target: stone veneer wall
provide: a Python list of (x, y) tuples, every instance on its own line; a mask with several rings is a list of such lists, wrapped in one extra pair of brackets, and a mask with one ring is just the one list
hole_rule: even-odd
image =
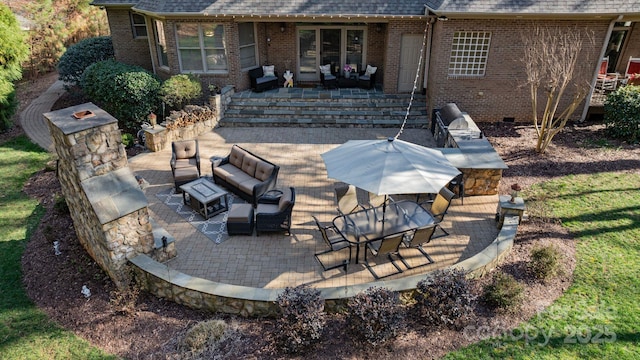
[[(170, 268), (144, 255), (131, 259), (139, 284), (146, 290), (155, 295), (187, 306), (191, 308), (238, 315), (246, 317), (274, 317), (280, 312), (276, 300), (283, 289), (266, 289), (224, 284), (190, 276)], [(470, 279), (479, 278), (487, 274), (493, 269), (507, 256), (513, 245), (519, 223), (519, 217), (515, 215), (507, 215), (496, 239), (479, 253), (450, 267), (464, 270)], [(430, 274), (421, 274), (393, 280), (377, 281), (355, 285), (330, 288), (320, 288), (321, 295), (325, 300), (325, 311), (336, 312), (345, 310), (348, 299), (372, 286), (382, 287), (408, 295), (413, 293), (418, 282)]]
[(145, 145), (150, 151), (155, 152), (160, 151), (169, 146), (171, 142), (186, 139), (193, 139), (202, 134), (211, 130), (216, 127), (219, 122), (224, 116), (224, 114), (235, 92), (233, 86), (226, 86), (222, 89), (221, 94), (209, 97), (209, 104), (214, 111), (216, 117), (202, 122), (197, 122), (191, 125), (175, 129), (169, 130), (158, 124), (154, 129), (145, 129)]
[[(126, 285), (128, 259), (135, 256), (152, 252), (154, 241), (145, 197), (129, 168), (117, 120), (91, 103), (80, 105), (44, 114), (59, 158), (58, 167), (58, 175), (63, 194), (68, 205), (79, 241), (91, 256), (108, 274), (118, 286)], [(82, 120), (73, 119), (72, 114), (86, 110), (92, 111), (95, 115)]]

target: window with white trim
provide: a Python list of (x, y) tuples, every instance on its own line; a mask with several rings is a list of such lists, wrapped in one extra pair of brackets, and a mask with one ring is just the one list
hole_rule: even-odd
[(250, 22), (246, 23), (238, 23), (239, 39), (240, 60), (241, 68), (244, 70), (258, 65), (258, 61), (256, 41), (255, 28), (254, 23)]
[(176, 27), (178, 53), (180, 62), (180, 67), (182, 72), (205, 72), (216, 73), (227, 72), (228, 69), (224, 33), (224, 28), (222, 24), (204, 23), (178, 23)]
[(162, 67), (168, 67), (168, 60), (166, 40), (165, 35), (164, 22), (158, 20), (154, 20), (154, 33), (156, 41), (156, 49), (157, 55), (158, 65)]
[(133, 34), (134, 38), (145, 38), (148, 36), (145, 17), (142, 15), (134, 13), (130, 13), (131, 22)]
[(473, 31), (462, 31), (454, 33), (448, 72), (449, 77), (481, 77), (485, 75), (486, 65), (490, 46), (491, 32)]

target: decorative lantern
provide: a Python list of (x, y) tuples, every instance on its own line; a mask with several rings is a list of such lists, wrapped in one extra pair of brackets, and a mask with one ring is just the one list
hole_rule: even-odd
[(149, 121), (152, 128), (155, 128), (155, 126), (157, 123), (157, 116), (153, 112), (148, 115), (148, 117)]
[(519, 196), (519, 192), (521, 191), (521, 187), (516, 183), (511, 186), (511, 188), (512, 190), (510, 202), (513, 203), (514, 203), (516, 198)]

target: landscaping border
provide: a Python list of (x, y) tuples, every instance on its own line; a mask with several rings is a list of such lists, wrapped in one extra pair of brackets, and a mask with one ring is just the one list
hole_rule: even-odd
[[(130, 260), (142, 288), (155, 295), (197, 309), (204, 309), (215, 312), (234, 314), (249, 317), (275, 316), (279, 311), (276, 299), (284, 289), (268, 289), (226, 284), (195, 277), (173, 270), (168, 266), (158, 262), (146, 255), (138, 255)], [(508, 215), (504, 219), (504, 223), (495, 240), (479, 253), (450, 267), (464, 270), (469, 278), (480, 278), (493, 269), (502, 261), (512, 248), (519, 222), (519, 216)], [(337, 311), (344, 307), (349, 298), (373, 286), (382, 287), (403, 293), (413, 293), (417, 283), (430, 274), (421, 274), (398, 279), (347, 286), (324, 288), (319, 289), (325, 301), (325, 308), (329, 311)]]

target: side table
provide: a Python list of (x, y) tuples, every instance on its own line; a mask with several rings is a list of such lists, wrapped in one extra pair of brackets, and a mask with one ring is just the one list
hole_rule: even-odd
[(519, 218), (519, 222), (521, 222), (524, 214), (525, 208), (525, 204), (523, 198), (517, 196), (512, 203), (510, 195), (500, 195), (498, 205), (496, 213), (497, 229), (501, 229), (503, 225), (505, 216), (508, 215), (517, 215)]

